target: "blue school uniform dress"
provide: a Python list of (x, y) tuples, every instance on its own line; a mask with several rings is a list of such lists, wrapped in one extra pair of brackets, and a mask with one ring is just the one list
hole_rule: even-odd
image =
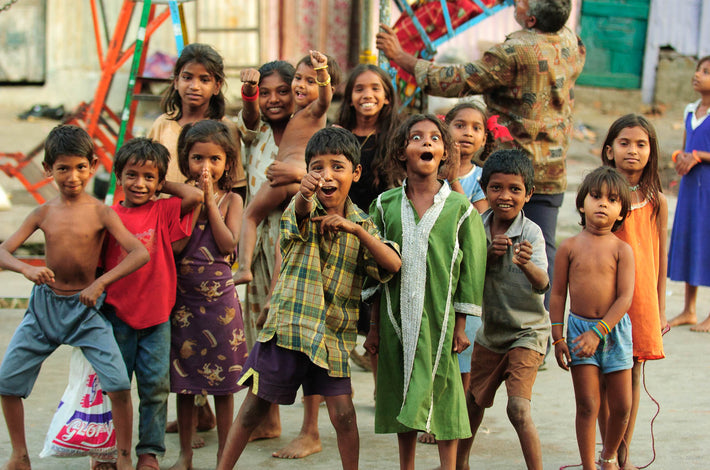
[[(694, 166), (681, 180), (670, 242), (668, 266), (668, 275), (672, 280), (683, 281), (695, 286), (710, 286), (710, 242), (708, 237), (710, 227), (710, 163), (702, 162)], [(710, 118), (708, 114), (700, 119), (693, 118), (699, 102), (689, 104), (685, 111), (686, 153), (694, 150), (710, 152)]]

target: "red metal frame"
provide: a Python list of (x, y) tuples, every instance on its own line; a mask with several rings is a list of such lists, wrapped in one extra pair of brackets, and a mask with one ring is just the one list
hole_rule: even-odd
[[(135, 42), (122, 51), (123, 45), (136, 4), (135, 0), (124, 0), (112, 37), (109, 42), (104, 57), (96, 0), (90, 0), (95, 37), (101, 74), (93, 99), (90, 103), (81, 103), (73, 113), (63, 122), (83, 127), (95, 141), (95, 152), (101, 165), (110, 173), (112, 166), (112, 158), (116, 150), (117, 129), (121, 122), (120, 116), (107, 106), (106, 100), (116, 73), (133, 54), (135, 49)], [(44, 145), (44, 140), (26, 155), (20, 152), (0, 152), (0, 168), (9, 176), (18, 178), (40, 205), (57, 193), (52, 183), (52, 179), (46, 176), (39, 166), (33, 163), (33, 158), (42, 152)], [(145, 33), (145, 41), (140, 63), (139, 76), (143, 70), (149, 39), (161, 24), (171, 16), (167, 3), (160, 14), (155, 15), (155, 5), (151, 6), (150, 18)], [(127, 126), (126, 140), (131, 138), (137, 103), (134, 99), (131, 106)], [(134, 94), (140, 90), (134, 89)]]

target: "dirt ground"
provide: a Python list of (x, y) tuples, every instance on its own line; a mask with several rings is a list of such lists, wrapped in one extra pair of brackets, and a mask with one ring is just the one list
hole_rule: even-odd
[[(690, 332), (687, 327), (678, 327), (665, 336), (666, 360), (649, 362), (645, 385), (661, 406), (651, 434), (651, 420), (656, 410), (654, 403), (643, 391), (632, 453), (634, 464), (641, 465), (650, 461), (655, 450), (655, 461), (650, 468), (663, 469), (707, 469), (708, 431), (710, 423), (710, 396), (707, 392), (710, 364), (706, 359), (710, 350), (710, 335)], [(557, 367), (553, 358), (538, 376), (533, 395), (533, 418), (537, 426), (542, 444), (545, 470), (579, 462), (574, 431), (574, 398), (570, 376)], [(578, 131), (572, 142), (568, 158), (569, 187), (561, 213), (558, 228), (558, 241), (579, 232), (579, 219), (574, 208), (574, 193), (585, 172), (599, 165), (600, 144), (610, 123), (623, 113), (642, 111), (642, 105), (617, 105), (590, 92), (585, 99), (578, 99), (575, 120)], [(32, 395), (25, 401), (27, 435), (34, 469), (86, 468), (87, 459), (59, 460), (38, 458), (49, 422), (66, 384), (70, 348), (63, 347), (47, 360)], [(298, 461), (284, 461), (272, 458), (271, 452), (281, 447), (298, 433), (303, 408), (298, 399), (294, 406), (282, 407), (283, 434), (281, 438), (252, 443), (247, 448), (238, 468), (308, 469), (313, 470), (339, 468), (335, 436), (324, 408), (321, 412), (320, 427), (324, 451)], [(493, 407), (486, 415), (473, 449), (471, 468), (499, 470), (525, 467), (516, 436), (505, 414), (505, 392), (502, 388)], [(361, 444), (361, 468), (397, 468), (397, 443), (394, 435), (375, 435), (373, 431), (374, 409), (372, 376), (354, 366), (353, 381)], [(27, 151), (37, 144), (56, 123), (52, 121), (20, 122), (13, 117), (24, 109), (3, 108), (0, 104), (0, 152)], [(10, 196), (13, 204), (12, 210), (0, 212), (0, 239), (5, 239), (36, 204), (18, 182), (0, 173), (0, 184)], [(666, 169), (671, 151), (680, 147), (682, 136), (681, 114), (678, 109), (651, 118), (658, 132)], [(13, 273), (0, 272), (0, 298), (26, 297), (31, 287), (22, 277)], [(0, 356), (4, 351), (14, 330), (24, 311), (15, 308), (0, 309)], [(202, 433), (208, 446), (195, 452), (195, 467), (199, 469), (214, 468), (217, 432)], [(669, 282), (667, 300), (669, 318), (682, 309), (683, 284)], [(418, 445), (417, 469), (434, 468), (438, 463), (436, 446)], [(167, 455), (161, 461), (161, 468), (167, 469), (178, 457), (177, 435), (167, 435)], [(670, 204), (670, 228), (675, 201), (672, 171), (662, 170)], [(6, 428), (0, 426), (0, 463), (11, 452)], [(701, 288), (698, 302), (699, 312), (704, 316), (710, 307), (710, 289)], [(235, 399), (237, 408), (245, 395), (242, 391)], [(146, 128), (151, 124), (148, 118), (137, 123)], [(174, 416), (174, 403), (171, 399), (170, 416)], [(33, 240), (41, 244), (41, 236)]]

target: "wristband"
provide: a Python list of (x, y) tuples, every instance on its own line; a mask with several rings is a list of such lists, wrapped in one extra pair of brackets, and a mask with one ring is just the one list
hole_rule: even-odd
[(607, 323), (604, 320), (600, 320), (597, 324), (596, 326), (600, 332), (604, 335), (610, 333), (611, 329)]
[(601, 341), (602, 339), (603, 341), (604, 337), (598, 329), (596, 325), (592, 327), (591, 330), (592, 331), (598, 336)]
[(693, 158), (694, 158), (697, 163), (701, 163), (702, 161), (698, 155), (697, 150), (693, 150), (692, 153)]
[(331, 81), (331, 79), (330, 74), (327, 79), (323, 82), (318, 81), (317, 77), (315, 81), (318, 86), (323, 87), (330, 85)]
[(564, 322), (554, 322), (550, 324), (552, 325), (550, 326), (564, 326)]
[(677, 150), (673, 152), (671, 158), (673, 163), (676, 163), (678, 155), (682, 153), (682, 151), (681, 150)]
[(306, 202), (311, 203), (313, 202), (313, 196), (312, 196), (309, 198), (304, 195), (301, 191), (298, 191), (298, 193)]
[(565, 337), (562, 337), (558, 339), (553, 342), (552, 345), (554, 346), (561, 342), (563, 342), (565, 339)]
[(246, 102), (254, 102), (258, 100), (259, 96), (259, 90), (257, 87), (256, 93), (252, 96), (245, 95), (244, 90), (244, 86), (242, 86), (241, 93), (242, 100)]
[(317, 72), (317, 71), (322, 70), (327, 70), (328, 66), (327, 64), (322, 66), (317, 67), (313, 67), (313, 70)]

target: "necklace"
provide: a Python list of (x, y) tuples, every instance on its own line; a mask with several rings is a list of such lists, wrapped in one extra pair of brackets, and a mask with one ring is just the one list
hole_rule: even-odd
[(632, 192), (634, 192), (638, 190), (640, 186), (640, 183), (637, 184), (633, 186), (629, 186), (629, 190)]
[(360, 145), (360, 149), (362, 149), (369, 139), (375, 132), (375, 130), (373, 130), (366, 136), (364, 140)]

